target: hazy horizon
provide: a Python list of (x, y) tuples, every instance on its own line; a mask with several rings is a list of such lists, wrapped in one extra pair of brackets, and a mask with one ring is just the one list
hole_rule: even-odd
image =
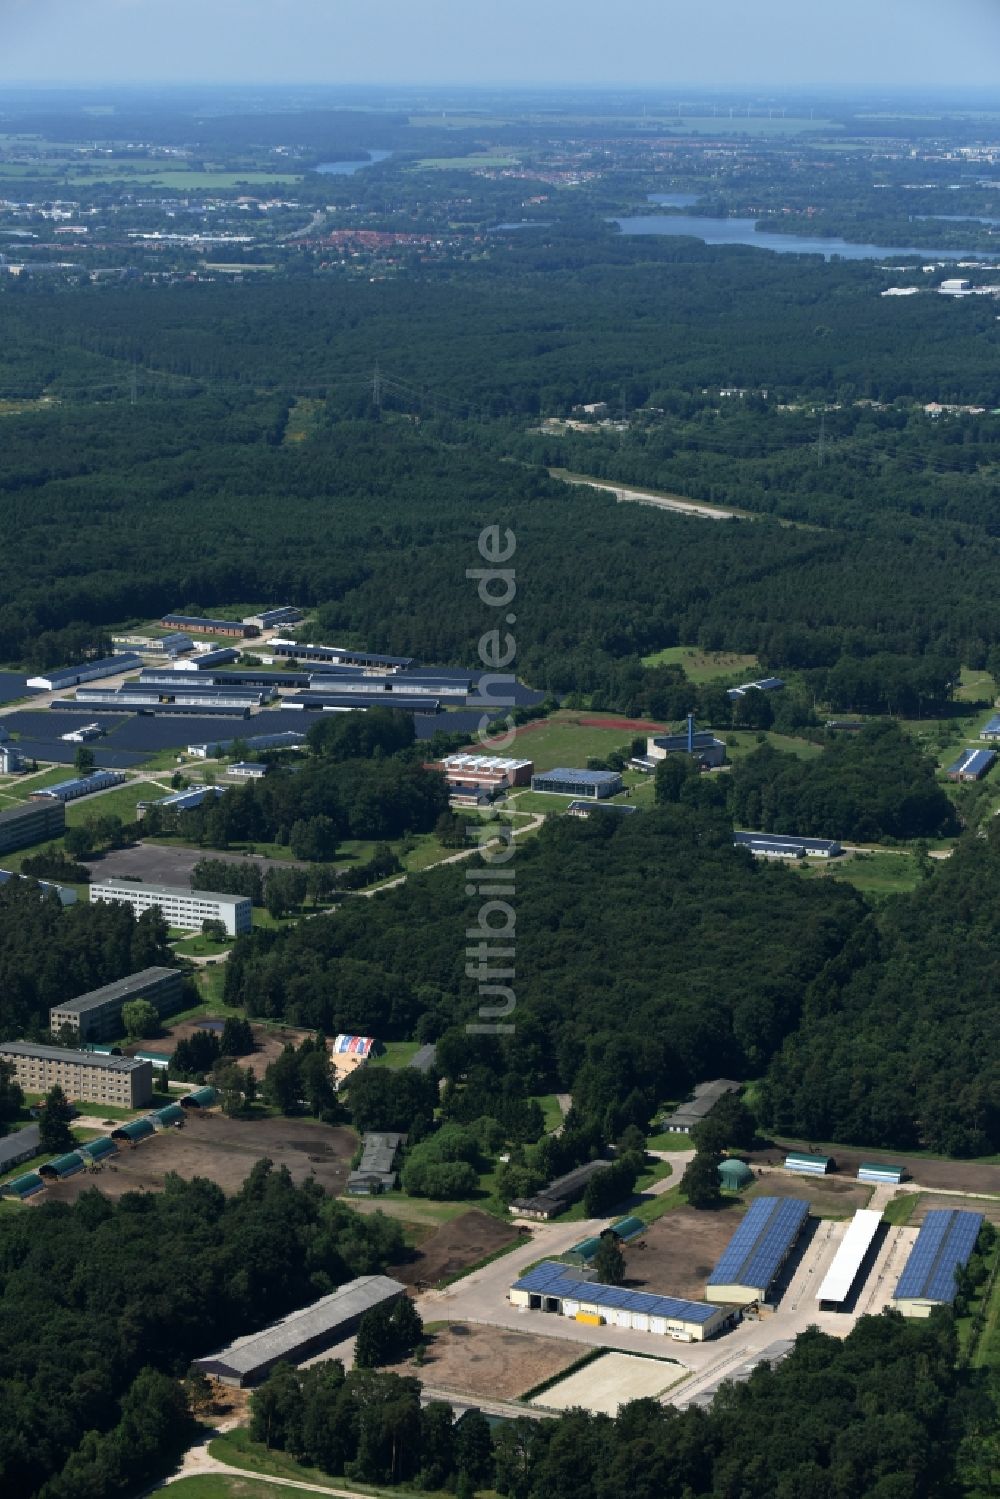
[(0, 83), (6, 87), (245, 86), (484, 88), (613, 88), (821, 92), (996, 91), (1000, 71), (1000, 9), (993, 0), (956, 0), (945, 10), (933, 0), (841, 0), (833, 12), (792, 0), (717, 0), (710, 10), (693, 14), (663, 0), (622, 0), (614, 9), (590, 0), (508, 0), (502, 11), (479, 0), (384, 0), (377, 12), (359, 0), (213, 0), (0, 0), (3, 42)]

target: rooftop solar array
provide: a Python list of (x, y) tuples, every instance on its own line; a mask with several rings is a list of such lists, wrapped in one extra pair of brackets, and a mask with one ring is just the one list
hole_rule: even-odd
[(745, 1285), (752, 1287), (769, 1287), (777, 1274), (791, 1246), (799, 1235), (808, 1212), (808, 1202), (795, 1198), (765, 1197), (754, 1200), (709, 1278), (709, 1284)]
[(957, 774), (978, 776), (990, 768), (997, 758), (995, 751), (987, 749), (967, 749), (948, 767), (947, 775)]
[(600, 1306), (689, 1322), (704, 1323), (712, 1319), (720, 1309), (713, 1305), (631, 1290), (578, 1279), (568, 1274), (566, 1266), (555, 1262), (544, 1262), (515, 1282), (513, 1289), (564, 1299), (574, 1299)]
[(946, 1303), (951, 1302), (956, 1294), (955, 1275), (957, 1269), (966, 1265), (974, 1249), (983, 1221), (982, 1214), (961, 1210), (948, 1209), (928, 1211), (896, 1287), (895, 1299), (922, 1299)]

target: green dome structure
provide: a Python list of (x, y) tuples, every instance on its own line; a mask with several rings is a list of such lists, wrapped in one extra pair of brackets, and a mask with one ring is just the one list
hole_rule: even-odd
[(744, 1161), (734, 1158), (724, 1160), (719, 1164), (718, 1170), (722, 1186), (728, 1190), (740, 1191), (753, 1181), (753, 1171)]

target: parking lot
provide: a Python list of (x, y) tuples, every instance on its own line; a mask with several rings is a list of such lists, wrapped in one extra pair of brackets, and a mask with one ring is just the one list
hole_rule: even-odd
[[(262, 856), (197, 848), (174, 843), (143, 841), (131, 847), (111, 851), (102, 859), (86, 861), (94, 874), (102, 878), (123, 878), (156, 884), (189, 886), (192, 871), (200, 859), (219, 858), (231, 862), (254, 862), (264, 870), (270, 867), (307, 867), (297, 861), (268, 859)], [(150, 799), (155, 799), (157, 792), (150, 786)]]

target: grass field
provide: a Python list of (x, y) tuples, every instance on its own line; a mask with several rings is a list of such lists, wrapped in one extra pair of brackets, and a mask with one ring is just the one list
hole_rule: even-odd
[(0, 783), (0, 807), (27, 800), (34, 792), (73, 778), (75, 773), (72, 767), (62, 766), (51, 769), (12, 777), (4, 777)]
[(963, 666), (961, 670), (959, 687), (955, 690), (954, 696), (957, 701), (985, 704), (992, 704), (997, 696), (997, 684), (990, 673), (982, 669), (975, 669)]
[(700, 684), (722, 678), (750, 676), (759, 670), (759, 664), (756, 656), (752, 655), (718, 651), (704, 651), (694, 646), (679, 645), (665, 648), (642, 658), (644, 666), (681, 665), (688, 679), (695, 683)]
[[(237, 1467), (266, 1479), (276, 1478), (333, 1489), (338, 1488), (375, 1496), (383, 1494), (387, 1491), (338, 1475), (332, 1476), (317, 1469), (301, 1465), (285, 1453), (253, 1442), (245, 1428), (238, 1428), (214, 1438), (209, 1444), (208, 1451), (210, 1456), (232, 1467)], [(285, 1494), (299, 1491), (276, 1485), (268, 1485), (265, 1489), (249, 1491), (250, 1493)], [(407, 1484), (406, 1489), (407, 1494), (424, 1494)], [(240, 1489), (230, 1491), (239, 1494)]]
[(895, 1196), (887, 1205), (883, 1214), (884, 1222), (894, 1226), (904, 1226), (908, 1224), (921, 1194), (910, 1192)]
[(256, 1478), (249, 1474), (245, 1477), (216, 1473), (188, 1476), (169, 1486), (171, 1498), (182, 1499), (285, 1499), (289, 1495), (311, 1493), (315, 1490), (286, 1483), (280, 1485)]
[(792, 867), (805, 878), (834, 879), (851, 884), (863, 893), (877, 898), (914, 890), (922, 878), (917, 860), (911, 853), (905, 851), (873, 853), (858, 857), (849, 857), (821, 865), (804, 861), (794, 862)]
[(383, 1054), (372, 1059), (367, 1065), (371, 1068), (379, 1068), (393, 1070), (397, 1070), (408, 1066), (411, 1059), (418, 1049), (421, 1043), (413, 1041), (384, 1042), (385, 1050)]
[[(123, 823), (132, 824), (135, 820), (135, 809), (139, 801), (153, 800), (170, 793), (169, 784), (142, 779), (131, 781), (107, 792), (86, 796), (67, 804), (66, 811), (66, 826), (80, 826), (92, 819), (114, 816), (119, 817)], [(67, 774), (63, 772), (62, 779), (68, 779)]]
[(492, 747), (489, 742), (477, 747), (477, 752), (520, 755), (532, 760), (537, 772), (562, 766), (583, 767), (588, 757), (602, 758), (612, 751), (629, 749), (632, 739), (644, 735), (645, 731), (625, 729), (613, 726), (621, 721), (621, 715), (603, 715), (583, 710), (560, 710), (546, 718), (519, 727), (513, 747)]

